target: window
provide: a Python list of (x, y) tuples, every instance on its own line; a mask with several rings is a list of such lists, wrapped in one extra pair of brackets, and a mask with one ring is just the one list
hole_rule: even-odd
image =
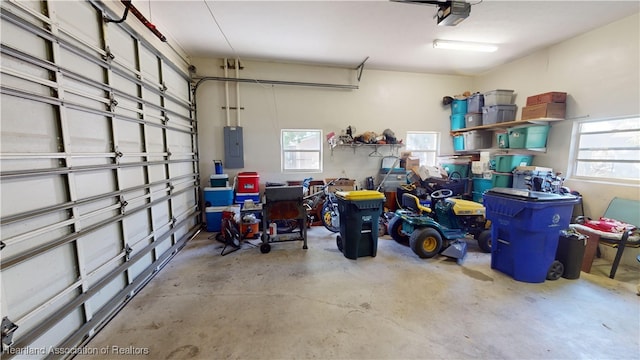
[(283, 129), (281, 132), (281, 146), (282, 152), (281, 154), (282, 172), (322, 172), (322, 131), (310, 129)]
[(420, 160), (420, 165), (431, 166), (436, 166), (436, 161), (437, 151), (439, 147), (439, 132), (431, 132), (409, 131), (406, 138), (406, 150), (412, 152), (412, 156), (417, 156)]
[(574, 140), (573, 149), (572, 174), (577, 178), (600, 180), (606, 180), (612, 182), (636, 182), (640, 180), (640, 117), (621, 118), (592, 121), (579, 121), (574, 124)]

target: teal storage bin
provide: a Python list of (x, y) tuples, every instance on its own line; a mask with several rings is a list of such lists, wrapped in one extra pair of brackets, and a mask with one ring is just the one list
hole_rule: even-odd
[(450, 116), (451, 124), (451, 130), (456, 130), (465, 128), (465, 114), (454, 114)]
[(510, 147), (508, 133), (500, 133), (496, 134), (497, 138), (497, 142), (498, 148), (508, 148)]
[(509, 173), (513, 171), (516, 167), (521, 166), (530, 166), (532, 163), (533, 155), (496, 155), (495, 158), (495, 172)]
[[(451, 177), (452, 173), (458, 173), (453, 177), (456, 178), (467, 178), (469, 177), (469, 173), (470, 163), (461, 164), (451, 163), (444, 163), (440, 166), (445, 170), (446, 170), (448, 175)], [(460, 175), (459, 177), (456, 175)]]
[(534, 126), (518, 128), (512, 128), (508, 130), (508, 140), (510, 148), (542, 148), (546, 147), (548, 133), (550, 126), (548, 125), (541, 125), (537, 126)]
[(464, 145), (464, 136), (462, 135), (458, 135), (453, 137), (453, 145), (454, 151), (463, 151), (465, 150)]
[(462, 100), (454, 99), (452, 103), (451, 104), (452, 115), (460, 114), (463, 116), (463, 120), (464, 120), (464, 116), (467, 112), (467, 101), (466, 99)]
[(473, 190), (474, 192), (478, 192), (481, 194), (490, 189), (494, 186), (492, 184), (492, 179), (478, 178), (473, 178)]
[(507, 188), (511, 188), (513, 183), (513, 174), (511, 173), (502, 173), (494, 172), (492, 175), (492, 188), (499, 187)]

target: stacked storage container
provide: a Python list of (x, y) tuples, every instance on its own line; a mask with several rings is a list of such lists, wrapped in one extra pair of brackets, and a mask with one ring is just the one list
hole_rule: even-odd
[[(451, 130), (453, 131), (465, 128), (465, 115), (467, 111), (467, 100), (454, 99), (451, 105), (451, 114), (450, 118)], [(464, 151), (464, 137), (460, 134), (453, 134), (453, 147), (454, 151)]]
[(548, 92), (527, 97), (526, 105), (522, 111), (522, 120), (527, 120), (544, 118), (565, 119), (567, 93), (563, 92)]
[(513, 104), (514, 98), (514, 90), (507, 90), (497, 89), (499, 90), (494, 90), (484, 93), (484, 105), (482, 108), (482, 124), (485, 125), (505, 122), (516, 121), (516, 116), (517, 106)]
[(494, 158), (494, 171), (492, 175), (492, 187), (512, 187), (513, 183), (513, 171), (519, 166), (530, 166), (533, 159), (533, 155), (496, 155)]
[(260, 203), (259, 182), (259, 174), (256, 172), (242, 172), (237, 174), (237, 186), (235, 200), (235, 204), (243, 204), (247, 200), (251, 200), (256, 203)]
[(484, 95), (480, 93), (475, 93), (467, 99), (467, 112), (465, 116), (465, 123), (467, 128), (469, 128), (483, 125), (482, 118), (482, 108), (484, 105)]

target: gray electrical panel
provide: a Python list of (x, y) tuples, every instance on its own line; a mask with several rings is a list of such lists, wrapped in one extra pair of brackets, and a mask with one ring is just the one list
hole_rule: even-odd
[(242, 127), (225, 126), (224, 129), (224, 147), (225, 157), (224, 166), (227, 168), (235, 169), (244, 167), (243, 138)]

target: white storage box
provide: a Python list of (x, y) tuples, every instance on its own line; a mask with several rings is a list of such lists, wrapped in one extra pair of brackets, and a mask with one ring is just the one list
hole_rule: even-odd
[(484, 93), (484, 105), (485, 107), (497, 105), (509, 105), (513, 104), (514, 98), (514, 90), (497, 89)]
[(493, 136), (493, 132), (490, 131), (476, 130), (464, 132), (464, 145), (465, 150), (471, 150), (486, 149), (491, 148), (492, 144)]

